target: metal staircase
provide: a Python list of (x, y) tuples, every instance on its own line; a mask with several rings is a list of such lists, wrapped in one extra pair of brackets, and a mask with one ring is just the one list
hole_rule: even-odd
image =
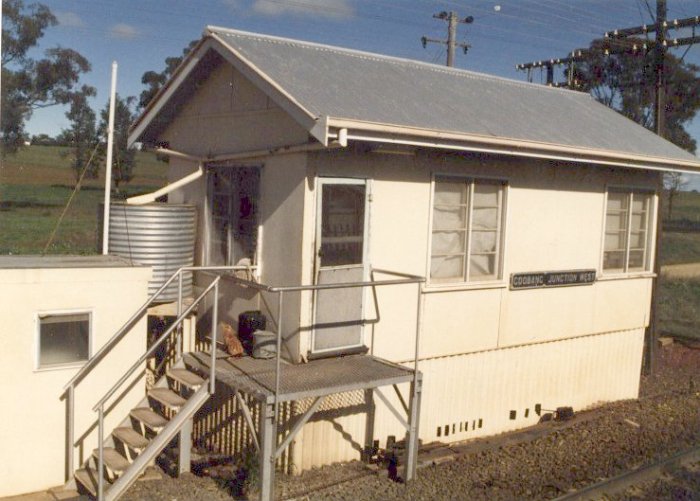
[[(212, 293), (211, 326), (218, 324), (218, 295), (220, 275), (214, 274), (211, 282), (197, 298), (183, 311), (182, 300), (182, 274), (187, 271), (205, 271), (209, 268), (186, 267), (177, 271), (163, 285), (81, 369), (64, 387), (67, 406), (67, 471), (74, 472), (75, 422), (75, 389), (121, 340), (147, 313), (149, 308), (175, 279), (179, 279), (179, 290), (176, 319), (115, 383), (95, 405), (92, 410), (97, 413), (97, 446), (91, 455), (66, 483), (66, 487), (100, 500), (114, 500), (119, 498), (126, 490), (179, 434), (179, 472), (188, 471), (193, 416), (215, 391), (216, 346), (209, 348), (210, 372), (203, 377), (185, 366), (182, 350), (182, 323), (197, 307), (208, 294)], [(105, 436), (104, 423), (105, 415), (110, 409), (109, 404), (119, 398), (119, 390), (139, 371), (143, 370), (147, 359), (161, 348), (165, 348), (167, 353), (172, 353), (174, 361), (162, 376), (129, 413), (109, 434)], [(226, 267), (215, 271), (238, 271), (240, 267)]]
[[(100, 495), (100, 476), (102, 480), (103, 499), (110, 500), (117, 499), (162, 452), (209, 397), (209, 390), (205, 380), (184, 368), (179, 360), (178, 367), (170, 369), (147, 394), (137, 407), (133, 408), (126, 419), (116, 427), (103, 443), (102, 452), (103, 469), (99, 468), (100, 452), (98, 447), (80, 469), (74, 473), (79, 493), (88, 493), (96, 498)], [(189, 447), (189, 444), (181, 444), (180, 447)]]

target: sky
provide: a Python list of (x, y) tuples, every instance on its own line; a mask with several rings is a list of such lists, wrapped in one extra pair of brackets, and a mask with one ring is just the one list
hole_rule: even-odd
[[(428, 0), (66, 0), (43, 0), (60, 22), (47, 31), (34, 55), (57, 45), (77, 50), (91, 62), (92, 70), (82, 80), (98, 89), (92, 107), (102, 109), (108, 101), (112, 60), (118, 63), (117, 91), (122, 96), (138, 96), (143, 89), (140, 78), (146, 70), (163, 71), (165, 58), (180, 54), (190, 41), (199, 38), (207, 24), (340, 46), (444, 65), (446, 54), (445, 45), (429, 44), (424, 50), (420, 38), (446, 39), (447, 23), (432, 16), (442, 11), (454, 11), (462, 18), (473, 16), (473, 23), (458, 25), (458, 40), (472, 45), (466, 55), (458, 51), (455, 64), (460, 68), (520, 80), (526, 80), (526, 74), (515, 70), (515, 64), (566, 56), (573, 49), (586, 47), (592, 39), (601, 37), (605, 31), (653, 22), (655, 0), (481, 0), (459, 1)], [(26, 128), (30, 134), (46, 133), (53, 136), (68, 126), (64, 108), (53, 107), (35, 113)], [(668, 19), (700, 16), (700, 0), (668, 0)], [(700, 47), (692, 46), (685, 55), (685, 61), (700, 65)], [(700, 117), (687, 128), (700, 146)], [(673, 30), (668, 33), (678, 37), (691, 36), (688, 30)], [(689, 188), (700, 189), (700, 176), (693, 176)], [(545, 77), (536, 69), (532, 80), (539, 83)], [(678, 57), (683, 56), (686, 48), (671, 49)]]

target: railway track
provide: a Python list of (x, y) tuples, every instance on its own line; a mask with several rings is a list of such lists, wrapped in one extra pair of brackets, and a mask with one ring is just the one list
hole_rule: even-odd
[(607, 499), (612, 495), (620, 494), (633, 487), (667, 477), (686, 465), (700, 462), (700, 445), (674, 455), (658, 462), (629, 471), (617, 476), (599, 482), (557, 498), (555, 501), (579, 501)]

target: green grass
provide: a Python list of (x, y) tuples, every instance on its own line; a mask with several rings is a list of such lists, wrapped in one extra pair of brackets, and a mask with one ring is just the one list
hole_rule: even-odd
[[(73, 191), (75, 177), (67, 154), (68, 148), (47, 146), (31, 146), (21, 150), (18, 154), (4, 158), (0, 170), (0, 254), (37, 254), (42, 253)], [(87, 180), (80, 191), (76, 194), (57, 231), (52, 244), (47, 250), (47, 254), (92, 254), (97, 252), (98, 206), (104, 199), (104, 180)], [(138, 152), (133, 182), (122, 186), (120, 195), (113, 194), (113, 200), (152, 191), (166, 184), (167, 165), (156, 160), (152, 153)]]
[[(687, 219), (693, 221), (700, 221), (700, 193), (684, 191), (685, 192), (680, 192), (674, 197), (673, 206), (673, 210), (671, 216), (672, 220)], [(667, 197), (663, 197), (662, 204), (663, 211), (662, 215), (664, 219), (668, 219), (668, 202)]]
[(674, 334), (680, 336), (700, 339), (700, 280), (662, 279), (660, 283), (659, 292), (659, 328), (662, 335), (670, 335)]

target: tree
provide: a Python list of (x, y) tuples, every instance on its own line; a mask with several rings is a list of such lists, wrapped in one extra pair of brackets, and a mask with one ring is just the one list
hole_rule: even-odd
[(100, 138), (96, 125), (96, 115), (89, 105), (88, 98), (95, 95), (94, 89), (84, 85), (81, 92), (73, 94), (69, 111), (65, 114), (71, 123), (71, 127), (62, 131), (61, 136), (70, 142), (72, 158), (71, 163), (78, 184), (85, 169), (85, 177), (96, 178), (99, 172), (100, 160), (99, 150)]
[(664, 175), (664, 187), (666, 191), (667, 205), (667, 218), (671, 220), (673, 212), (673, 203), (675, 198), (682, 189), (688, 185), (688, 181), (680, 172), (669, 172)]
[(165, 68), (162, 72), (158, 73), (154, 71), (148, 71), (143, 74), (141, 82), (148, 87), (141, 92), (139, 99), (139, 109), (144, 109), (151, 101), (174, 73), (177, 68), (182, 62), (187, 55), (197, 44), (199, 40), (192, 40), (189, 44), (182, 52), (182, 56), (169, 57), (165, 59)]
[[(120, 193), (120, 184), (129, 182), (133, 177), (133, 171), (136, 161), (136, 152), (135, 148), (128, 148), (128, 138), (130, 125), (136, 116), (132, 111), (133, 104), (137, 98), (131, 97), (124, 99), (117, 95), (115, 101), (115, 113), (113, 146), (112, 179), (116, 193)], [(99, 132), (100, 137), (105, 138), (108, 130), (109, 108), (109, 102), (101, 112), (101, 120)]]
[[(584, 61), (576, 62), (573, 68), (568, 69), (577, 85), (578, 89), (591, 93), (596, 99), (649, 129), (654, 128), (653, 115), (656, 81), (653, 50), (605, 55), (603, 49), (609, 41), (597, 40), (592, 43)], [(666, 95), (665, 112), (666, 124), (665, 137), (682, 148), (694, 153), (697, 147), (696, 142), (686, 131), (685, 126), (692, 120), (700, 106), (700, 81), (698, 77), (700, 67), (687, 63), (670, 53), (666, 53), (665, 60)], [(641, 47), (646, 40), (629, 38), (626, 43)]]
[(3, 17), (2, 42), (2, 82), (0, 132), (3, 153), (16, 151), (23, 142), (24, 136), (24, 125), (35, 109), (60, 104), (70, 104), (76, 93), (83, 91), (77, 87), (81, 74), (90, 71), (90, 63), (81, 55), (72, 49), (57, 47), (46, 50), (42, 59), (35, 59), (29, 56), (30, 50), (35, 47), (43, 36), (46, 29), (57, 24), (57, 20), (48, 7), (41, 4), (24, 5), (23, 0), (2, 0)]

